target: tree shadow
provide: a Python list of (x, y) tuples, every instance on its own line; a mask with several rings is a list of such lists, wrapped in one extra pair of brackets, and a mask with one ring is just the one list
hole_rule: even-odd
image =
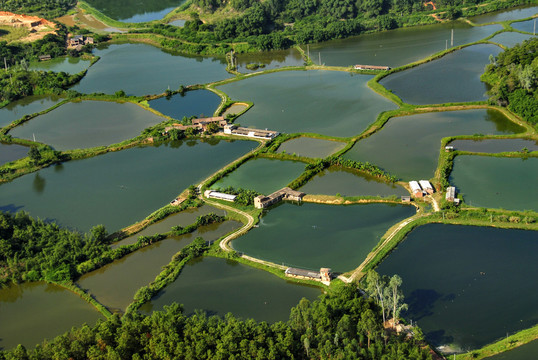
[(437, 331), (432, 331), (425, 334), (425, 336), (428, 342), (435, 345), (435, 346), (439, 346), (447, 344), (450, 344), (454, 342), (454, 338), (451, 336), (446, 336), (445, 334), (445, 330), (435, 330)]
[(433, 310), (435, 302), (436, 302), (442, 298), (442, 294), (432, 289), (416, 289), (408, 296), (405, 299), (410, 309), (406, 313), (406, 317), (417, 321), (425, 317), (433, 315)]

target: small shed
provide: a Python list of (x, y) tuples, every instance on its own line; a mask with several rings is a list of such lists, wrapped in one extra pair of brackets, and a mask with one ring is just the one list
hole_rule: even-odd
[(401, 196), (401, 201), (404, 202), (411, 202), (411, 196), (407, 196), (409, 195), (405, 196)]
[(419, 183), (423, 190), (426, 191), (427, 194), (432, 194), (434, 193), (434, 189), (430, 182), (427, 180), (420, 180)]
[(455, 202), (456, 196), (456, 191), (455, 187), (451, 186), (446, 189), (446, 194), (445, 198), (446, 200), (451, 202)]

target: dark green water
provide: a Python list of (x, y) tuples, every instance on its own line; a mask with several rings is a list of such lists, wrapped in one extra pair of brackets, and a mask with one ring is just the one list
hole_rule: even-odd
[(337, 66), (351, 66), (357, 64), (397, 67), (414, 62), (443, 50), (447, 47), (451, 48), (451, 32), (454, 28), (454, 46), (462, 45), (480, 40), (503, 28), (499, 25), (479, 27), (473, 27), (463, 22), (449, 22), (449, 23), (403, 28), (376, 33), (362, 35), (345, 39), (331, 41), (310, 45), (310, 55), (315, 64), (319, 63), (319, 54), (323, 64)]
[(12, 122), (25, 116), (43, 111), (62, 101), (62, 99), (56, 96), (29, 96), (11, 103), (0, 109), (0, 127), (4, 127)]
[(152, 46), (143, 44), (123, 44), (121, 45), (110, 45), (106, 49), (94, 50), (94, 55), (101, 56), (100, 60), (89, 69), (87, 75), (76, 85), (72, 89), (82, 93), (102, 92), (113, 95), (116, 91), (123, 90), (129, 95), (160, 94), (169, 88), (174, 91), (182, 85), (201, 84), (231, 77), (225, 70), (225, 61), (221, 59), (182, 56), (170, 54)]
[(538, 151), (538, 141), (523, 139), (485, 139), (483, 140), (455, 140), (449, 143), (457, 150), (475, 152), (492, 153), (509, 152), (520, 151), (525, 148), (529, 151)]
[(17, 160), (26, 157), (29, 150), (29, 148), (24, 146), (14, 144), (10, 144), (0, 143), (0, 166), (1, 166), (9, 162)]
[(399, 274), (403, 280), (404, 301), (409, 304), (409, 310), (403, 317), (418, 323), (424, 332), (428, 341), (436, 346), (451, 344), (463, 350), (479, 348), (515, 332), (535, 325), (538, 321), (538, 292), (529, 282), (537, 276), (536, 255), (538, 248), (536, 232), (467, 226), (429, 224), (418, 228), (409, 234), (405, 240), (377, 269), (379, 273), (388, 275)]
[(468, 19), (472, 21), (477, 24), (484, 24), (486, 23), (521, 19), (530, 17), (538, 13), (538, 6), (524, 6), (519, 8), (508, 10), (503, 10), (487, 14), (476, 16)]
[(163, 114), (171, 117), (180, 120), (184, 117), (196, 116), (201, 118), (206, 117), (211, 117), (221, 102), (221, 98), (216, 94), (208, 90), (186, 91), (183, 97), (179, 94), (174, 95), (169, 98), (165, 97), (149, 101), (150, 106)]
[[(237, 70), (242, 73), (247, 73), (259, 71), (279, 68), (287, 66), (304, 66), (304, 61), (300, 53), (294, 48), (283, 50), (265, 51), (260, 53), (240, 54), (237, 57)], [(254, 70), (250, 70), (245, 67), (251, 63), (266, 65)]]
[(453, 135), (493, 134), (511, 134), (525, 130), (508, 120), (503, 114), (495, 110), (486, 110), (478, 109), (472, 110), (428, 113), (409, 116), (397, 117), (390, 119), (383, 129), (369, 137), (359, 141), (351, 150), (344, 154), (344, 157), (358, 161), (368, 161), (405, 180), (424, 178), (428, 179), (432, 177), (437, 166), (441, 142), (441, 138)]
[(192, 314), (197, 309), (202, 309), (210, 315), (216, 315), (223, 316), (229, 312), (243, 319), (252, 318), (258, 321), (266, 321), (271, 323), (288, 320), (291, 308), (297, 305), (302, 297), (313, 300), (322, 293), (319, 288), (295, 284), (283, 280), (267, 272), (244, 265), (230, 260), (208, 257), (204, 257), (193, 260), (187, 264), (176, 281), (169, 285), (154, 298), (141, 308), (142, 312), (148, 314), (153, 311), (162, 310), (164, 306), (176, 302), (184, 305), (185, 313)]
[(138, 289), (149, 284), (162, 271), (162, 267), (168, 264), (173, 256), (199, 236), (203, 237), (205, 241), (213, 241), (233, 230), (239, 228), (241, 224), (234, 221), (229, 221), (205, 226), (192, 233), (165, 239), (137, 251), (83, 276), (77, 282), (81, 288), (86, 289), (100, 302), (111, 309), (123, 311), (133, 301), (133, 297)]
[(30, 67), (31, 70), (38, 70), (60, 72), (65, 72), (71, 74), (78, 73), (86, 69), (90, 66), (91, 62), (90, 60), (84, 60), (80, 58), (74, 57), (59, 57), (50, 60), (37, 62), (31, 64)]
[(279, 147), (277, 152), (280, 153), (285, 152), (289, 154), (298, 154), (296, 155), (316, 158), (324, 158), (340, 150), (346, 146), (347, 143), (306, 137), (299, 137), (285, 142)]
[(260, 221), (259, 227), (251, 230), (245, 235), (233, 241), (233, 248), (250, 256), (290, 266), (312, 269), (318, 269), (322, 267), (328, 267), (337, 272), (343, 272), (351, 270), (359, 266), (368, 254), (379, 241), (382, 235), (393, 225), (402, 220), (415, 214), (415, 208), (411, 206), (380, 204), (337, 206), (304, 203), (300, 206), (286, 203), (271, 209)]
[(255, 190), (263, 194), (267, 195), (286, 186), (303, 172), (306, 164), (301, 162), (293, 161), (283, 161), (274, 159), (258, 158), (260, 159), (249, 160), (231, 173), (214, 184), (212, 188), (231, 186), (237, 188), (241, 188)]
[(252, 101), (255, 105), (237, 120), (243, 125), (289, 133), (300, 132), (308, 132), (345, 137), (360, 133), (371, 123), (375, 121), (378, 114), (383, 111), (396, 108), (395, 104), (375, 93), (368, 88), (366, 83), (373, 76), (355, 75), (348, 73), (332, 71), (287, 71), (258, 76), (218, 87), (234, 100), (241, 101)]
[(343, 196), (382, 196), (384, 197), (393, 195), (400, 196), (410, 194), (403, 187), (383, 182), (373, 177), (364, 174), (360, 174), (352, 171), (339, 170), (334, 168), (331, 168), (317, 175), (305, 185), (300, 190), (308, 194), (317, 194), (334, 195), (339, 194)]
[(103, 317), (94, 307), (83, 300), (76, 294), (55, 285), (38, 282), (11, 286), (0, 290), (0, 349), (8, 350), (21, 344), (30, 349), (45, 339), (52, 339), (76, 326), (86, 323), (92, 327), (98, 319)]
[(533, 37), (532, 36), (515, 32), (504, 32), (497, 35), (488, 41), (498, 43), (507, 47), (512, 47), (523, 42), (524, 41), (529, 39)]
[(161, 19), (167, 14), (185, 1), (183, 0), (161, 0), (157, 1), (153, 0), (117, 0), (113, 1), (103, 0), (88, 0), (88, 3), (99, 11), (113, 19), (125, 22), (138, 23)]
[(33, 216), (57, 221), (59, 224), (85, 231), (98, 224), (104, 224), (110, 233), (130, 224), (142, 220), (152, 212), (167, 204), (187, 187), (200, 181), (222, 167), (255, 147), (256, 143), (248, 141), (237, 141), (233, 142), (219, 141), (209, 143), (197, 141), (186, 141), (124, 150), (78, 161), (71, 161), (58, 166), (53, 166), (19, 178), (9, 183), (0, 185), (0, 210), (13, 212), (24, 209)]
[(113, 244), (111, 248), (116, 248), (123, 245), (129, 245), (135, 243), (140, 236), (150, 236), (158, 234), (163, 234), (169, 232), (173, 226), (186, 226), (194, 223), (198, 217), (210, 213), (214, 213), (222, 216), (227, 215), (225, 211), (208, 205), (204, 205), (197, 208), (188, 208), (178, 213), (170, 215), (164, 219), (153, 224), (133, 235)]
[(515, 28), (514, 29), (530, 33), (534, 33), (535, 29), (534, 25), (536, 20), (532, 19), (534, 20), (530, 20), (519, 22), (511, 23), (511, 27)]
[(81, 102), (67, 103), (47, 113), (39, 116), (11, 130), (10, 134), (14, 137), (32, 140), (35, 135), (36, 141), (50, 145), (57, 150), (81, 149), (114, 144), (137, 136), (145, 129), (166, 120), (139, 106), (131, 103), (120, 103), (101, 101), (83, 101)]
[(482, 156), (457, 156), (454, 161), (454, 166), (450, 178), (450, 183), (455, 186), (464, 196), (464, 201), (469, 205), (482, 207), (499, 208), (514, 210), (531, 210), (538, 211), (538, 202), (536, 198), (536, 179), (538, 179), (538, 158), (521, 159), (517, 158), (505, 158)]
[(486, 358), (488, 360), (531, 360), (536, 358), (536, 354), (538, 354), (538, 339), (531, 342), (513, 349), (507, 352), (502, 353), (498, 355)]
[(486, 84), (480, 81), (480, 75), (484, 72), (484, 68), (489, 62), (490, 54), (495, 56), (502, 50), (496, 45), (473, 45), (446, 55), (439, 59), (388, 76), (380, 81), (382, 85), (391, 90), (405, 102), (413, 104), (436, 104), (454, 102), (484, 101), (488, 98), (486, 94), (487, 89)]

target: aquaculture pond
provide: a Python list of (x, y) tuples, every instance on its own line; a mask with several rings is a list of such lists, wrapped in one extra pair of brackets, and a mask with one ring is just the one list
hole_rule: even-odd
[(535, 358), (538, 353), (538, 340), (535, 340), (529, 343), (515, 348), (509, 351), (490, 357), (486, 358), (488, 360), (529, 360)]
[[(237, 71), (244, 73), (273, 69), (289, 66), (304, 66), (304, 60), (301, 54), (294, 48), (283, 50), (266, 51), (258, 53), (237, 54)], [(258, 65), (254, 68), (248, 69), (246, 65)]]
[(389, 183), (384, 182), (374, 177), (350, 170), (342, 170), (335, 168), (329, 168), (316, 176), (303, 186), (300, 190), (308, 194), (317, 194), (334, 195), (339, 194), (342, 196), (380, 196), (385, 197), (393, 195), (398, 196), (409, 195), (408, 191), (403, 187)]
[[(462, 45), (480, 40), (502, 29), (502, 25), (495, 25), (479, 27), (473, 27), (461, 21), (440, 24), (403, 28), (393, 30), (361, 35), (353, 37), (309, 45), (311, 59), (317, 64), (321, 56), (321, 64), (336, 66), (352, 66), (356, 64), (397, 67), (417, 61), (433, 54), (451, 47), (451, 34), (454, 29), (454, 46)], [(303, 46), (304, 51), (308, 50)]]
[(200, 236), (207, 241), (213, 241), (230, 232), (240, 227), (240, 223), (233, 221), (228, 221), (223, 223), (208, 225), (201, 228), (192, 233), (165, 239), (141, 249), (99, 269), (82, 276), (77, 282), (81, 288), (85, 289), (101, 303), (115, 311), (123, 311), (133, 301), (133, 297), (138, 289), (151, 283), (162, 270), (163, 266), (167, 265), (175, 254), (193, 241), (196, 237)]
[(371, 123), (375, 121), (378, 114), (383, 111), (397, 108), (395, 104), (370, 90), (366, 84), (373, 76), (357, 75), (344, 72), (310, 70), (312, 71), (286, 71), (253, 77), (240, 81), (234, 82), (218, 87), (234, 100), (245, 101), (252, 101), (255, 105), (237, 120), (240, 124), (265, 129), (269, 129), (287, 133), (302, 132), (318, 133), (333, 136), (350, 136), (360, 133)]
[(53, 284), (41, 282), (14, 285), (0, 289), (0, 346), (0, 350), (8, 350), (21, 344), (30, 349), (45, 339), (51, 339), (69, 330), (75, 326), (80, 326), (85, 323), (93, 327), (98, 318), (104, 318), (94, 307), (70, 291)]
[(456, 187), (458, 191), (462, 193), (467, 204), (473, 206), (514, 210), (531, 210), (538, 211), (538, 205), (535, 188), (538, 177), (538, 157), (522, 158), (507, 158), (484, 156), (457, 156), (454, 160), (453, 170), (450, 176), (450, 183)]
[(488, 41), (498, 43), (507, 47), (512, 47), (522, 42), (531, 38), (532, 38), (532, 36), (515, 32), (504, 32), (495, 36)]
[(493, 139), (471, 140), (453, 140), (449, 145), (453, 146), (455, 150), (474, 152), (490, 153), (511, 152), (521, 151), (526, 148), (529, 151), (538, 151), (538, 141), (526, 139), (511, 139)]
[(161, 19), (167, 14), (185, 1), (183, 0), (161, 0), (157, 1), (151, 0), (131, 0), (113, 1), (113, 2), (105, 0), (88, 0), (87, 2), (93, 7), (113, 19), (125, 22), (138, 23)]
[(235, 103), (226, 109), (222, 115), (222, 116), (226, 117), (229, 114), (238, 114), (245, 110), (248, 106), (247, 104), (237, 103)]
[(386, 204), (370, 204), (341, 206), (304, 203), (300, 206), (286, 203), (273, 208), (263, 216), (258, 227), (251, 230), (245, 235), (232, 241), (232, 245), (235, 250), (254, 257), (290, 266), (318, 270), (322, 267), (328, 267), (337, 272), (349, 271), (359, 266), (389, 228), (400, 221), (415, 214), (416, 210), (413, 206)]
[(87, 231), (95, 225), (104, 224), (110, 233), (141, 220), (157, 209), (167, 204), (190, 185), (195, 184), (230, 162), (254, 148), (256, 143), (248, 141), (218, 141), (205, 142), (191, 140), (183, 142), (174, 142), (156, 146), (139, 147), (106, 154), (83, 160), (66, 162), (60, 165), (52, 166), (16, 179), (11, 182), (0, 185), (0, 210), (14, 212), (21, 210), (29, 212), (32, 216), (57, 221), (60, 225)]
[(87, 69), (91, 65), (91, 60), (86, 60), (79, 57), (58, 57), (50, 60), (37, 62), (31, 64), (30, 67), (31, 70), (38, 70), (58, 72), (65, 72), (71, 74), (75, 74)]
[(400, 97), (404, 102), (414, 104), (436, 104), (452, 102), (459, 102), (482, 101), (487, 99), (486, 91), (488, 90), (486, 84), (481, 82), (480, 77), (489, 61), (489, 55), (497, 55), (502, 49), (495, 45), (473, 45), (448, 54), (437, 60), (425, 63), (407, 70), (392, 74), (382, 79), (380, 83)]
[(304, 170), (306, 164), (298, 161), (284, 161), (275, 159), (260, 158), (252, 160), (249, 160), (231, 173), (212, 185), (212, 188), (224, 188), (230, 186), (237, 188), (241, 188), (254, 190), (267, 195), (286, 186), (300, 175)]
[(0, 166), (13, 161), (26, 157), (28, 153), (29, 149), (28, 147), (14, 144), (10, 144), (0, 143)]
[(8, 125), (14, 121), (19, 119), (26, 115), (38, 113), (47, 109), (64, 100), (56, 96), (28, 96), (23, 99), (15, 101), (0, 109), (0, 128)]
[[(144, 44), (114, 44), (102, 49), (95, 49), (93, 54), (102, 58), (90, 68), (87, 74), (79, 83), (71, 88), (82, 93), (102, 92), (109, 94), (113, 94), (118, 91), (123, 90), (129, 95), (163, 94), (167, 89), (176, 90), (182, 85), (203, 84), (232, 76), (225, 71), (226, 63), (224, 59), (196, 57), (190, 57), (171, 54), (152, 46)], [(147, 64), (158, 64), (158, 66), (151, 66)]]
[(252, 318), (258, 321), (266, 321), (270, 323), (288, 320), (291, 308), (297, 305), (302, 298), (313, 300), (321, 294), (320, 289), (315, 287), (300, 285), (285, 281), (268, 272), (238, 263), (234, 261), (209, 257), (204, 257), (189, 261), (176, 281), (169, 285), (150, 301), (141, 308), (142, 312), (148, 314), (153, 311), (162, 310), (164, 305), (169, 305), (176, 302), (184, 305), (185, 313), (192, 315), (197, 308), (203, 310), (210, 315), (224, 316), (229, 312), (242, 319)]
[(399, 274), (403, 280), (402, 288), (409, 308), (403, 317), (417, 323), (425, 333), (427, 340), (436, 346), (449, 346), (453, 349), (469, 350), (478, 348), (520, 330), (536, 325), (538, 318), (538, 294), (533, 286), (529, 286), (529, 280), (538, 276), (535, 255), (538, 249), (535, 232), (531, 231), (453, 225), (429, 224), (415, 229), (383, 262), (376, 270), (382, 274), (390, 275)]
[(137, 136), (145, 129), (166, 120), (167, 119), (152, 113), (133, 103), (121, 103), (102, 101), (83, 101), (67, 103), (43, 115), (37, 117), (16, 127), (8, 133), (14, 137), (31, 140), (35, 138), (36, 141), (50, 145), (57, 150), (81, 149), (114, 144)]
[(475, 16), (468, 19), (477, 24), (484, 24), (492, 22), (496, 22), (521, 19), (528, 18), (538, 13), (538, 6), (525, 6), (517, 8), (508, 10), (501, 10), (496, 12)]
[(204, 204), (202, 207), (188, 208), (178, 213), (173, 214), (151, 225), (139, 232), (113, 244), (112, 247), (116, 248), (120, 246), (133, 244), (142, 236), (152, 236), (158, 234), (163, 234), (171, 231), (172, 227), (176, 226), (180, 226), (184, 227), (194, 223), (198, 217), (206, 214), (213, 213), (222, 216), (226, 215), (226, 211)]
[(458, 135), (489, 134), (510, 134), (525, 131), (522, 127), (510, 121), (500, 111), (487, 109), (469, 110), (428, 113), (391, 118), (384, 126), (382, 130), (375, 133), (371, 136), (360, 141), (349, 151), (345, 153), (344, 157), (354, 160), (372, 163), (405, 180), (424, 178), (428, 179), (432, 177), (437, 166), (442, 137)]
[(520, 22), (515, 22), (510, 24), (511, 27), (517, 30), (526, 32), (534, 34), (536, 30), (535, 26), (536, 20), (537, 19), (531, 19), (533, 20), (529, 20)]
[(278, 148), (278, 153), (285, 153), (314, 158), (324, 158), (340, 150), (346, 146), (347, 143), (341, 142), (305, 137), (300, 137), (298, 138), (292, 139), (285, 142)]
[(185, 95), (178, 94), (168, 97), (163, 97), (149, 101), (150, 107), (162, 113), (175, 119), (181, 120), (185, 117), (189, 117), (194, 116), (202, 118), (203, 117), (212, 117), (214, 112), (218, 107), (221, 101), (220, 96), (208, 90), (197, 90), (195, 91), (188, 91), (183, 94)]

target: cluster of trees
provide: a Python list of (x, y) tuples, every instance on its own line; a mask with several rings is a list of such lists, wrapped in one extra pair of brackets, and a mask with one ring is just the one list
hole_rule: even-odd
[(133, 311), (120, 318), (116, 315), (91, 327), (86, 325), (65, 334), (32, 350), (27, 350), (22, 345), (9, 352), (0, 353), (0, 359), (55, 359), (60, 357), (75, 359), (267, 359), (317, 359), (324, 358), (347, 359), (431, 359), (428, 349), (415, 339), (383, 329), (379, 307), (371, 300), (365, 299), (355, 286), (346, 286), (322, 295), (315, 301), (301, 300), (297, 307), (293, 308), (288, 321), (269, 324), (252, 320), (242, 321), (229, 314), (223, 318), (197, 313), (190, 317), (185, 316), (180, 305), (174, 304), (149, 316), (145, 316)]
[(242, 205), (249, 206), (254, 204), (254, 198), (262, 194), (254, 190), (240, 188), (236, 188), (229, 186), (225, 188), (217, 188), (216, 191), (222, 192), (227, 194), (238, 195), (234, 202)]
[(489, 92), (491, 101), (500, 105), (508, 106), (509, 109), (522, 116), (525, 120), (534, 125), (538, 124), (538, 39), (530, 39), (507, 50), (501, 53), (496, 57), (490, 56), (490, 64), (486, 66), (485, 72), (482, 78), (493, 86)]
[(65, 15), (67, 11), (76, 5), (77, 1), (75, 0), (0, 0), (0, 9), (4, 11), (8, 11), (21, 14), (32, 14), (46, 18), (51, 19)]
[(374, 299), (377, 304), (381, 309), (384, 324), (392, 314), (392, 325), (396, 325), (401, 311), (407, 310), (408, 306), (403, 301), (404, 297), (401, 289), (402, 281), (401, 277), (397, 275), (390, 277), (384, 275), (380, 275), (371, 269), (367, 274), (363, 283), (366, 292), (370, 298)]

